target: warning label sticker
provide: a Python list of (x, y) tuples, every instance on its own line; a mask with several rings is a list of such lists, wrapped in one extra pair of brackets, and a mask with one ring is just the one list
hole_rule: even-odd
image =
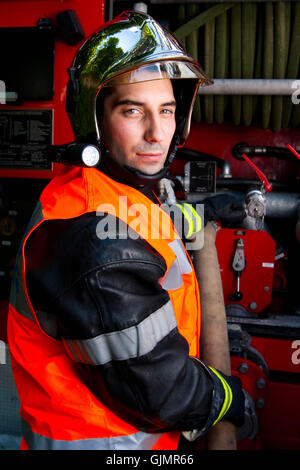
[(53, 110), (6, 110), (0, 110), (0, 167), (4, 168), (21, 169), (52, 169), (52, 164), (48, 157), (47, 149), (48, 145), (52, 144), (53, 120)]

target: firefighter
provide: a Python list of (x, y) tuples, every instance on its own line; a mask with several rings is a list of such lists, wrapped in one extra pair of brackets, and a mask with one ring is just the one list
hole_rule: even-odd
[[(173, 36), (149, 16), (136, 12), (125, 12), (103, 27), (81, 46), (69, 71), (67, 109), (77, 142), (92, 142), (100, 149), (102, 158), (98, 167), (65, 166), (50, 182), (41, 195), (26, 231), (18, 254), (13, 278), (9, 309), (8, 334), (13, 371), (21, 403), (22, 449), (104, 449), (108, 450), (177, 449), (181, 434), (193, 439), (203, 435), (221, 420), (243, 424), (244, 396), (239, 379), (225, 375), (199, 359), (200, 320), (199, 293), (194, 270), (183, 244), (169, 217), (159, 205), (153, 190), (158, 181), (165, 176), (178, 146), (183, 144), (188, 135), (193, 104), (198, 86), (211, 83), (198, 64), (188, 56)], [(143, 215), (135, 219), (132, 214), (138, 208)]]

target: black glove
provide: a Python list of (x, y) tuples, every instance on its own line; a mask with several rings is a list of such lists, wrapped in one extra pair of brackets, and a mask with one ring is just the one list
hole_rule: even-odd
[(202, 429), (195, 429), (183, 432), (184, 437), (189, 441), (193, 441), (205, 435), (211, 427), (223, 420), (232, 422), (237, 428), (237, 439), (254, 438), (257, 431), (257, 418), (255, 412), (255, 406), (253, 401), (249, 394), (243, 389), (241, 380), (235, 376), (228, 376), (216, 369), (203, 363), (200, 359), (192, 358), (201, 363), (205, 370), (208, 372), (214, 383), (214, 393), (212, 398), (211, 413), (205, 425)]
[(223, 405), (222, 409), (227, 408), (227, 410), (224, 415), (225, 410), (220, 413), (218, 420), (226, 420), (231, 422), (237, 426), (241, 426), (244, 424), (245, 416), (245, 396), (242, 388), (242, 384), (241, 380), (237, 377), (233, 376), (228, 376), (217, 370), (209, 366), (210, 371), (214, 374), (215, 379), (220, 380), (216, 383), (220, 384), (222, 389), (225, 396)]
[(221, 222), (222, 226), (228, 226), (242, 222), (246, 216), (246, 212), (244, 208), (243, 202), (231, 195), (227, 194), (220, 194), (204, 199), (204, 222), (205, 226), (208, 221), (212, 221)]
[(243, 389), (241, 380), (237, 377), (233, 376), (228, 376), (210, 367), (211, 371), (215, 373), (221, 379), (223, 386), (230, 387), (232, 395), (232, 399), (230, 407), (221, 419), (232, 422), (237, 428), (237, 439), (239, 440), (247, 438), (253, 439), (257, 433), (258, 425), (257, 417), (255, 411), (255, 405), (253, 400), (246, 390)]
[(258, 422), (256, 414), (254, 401), (247, 391), (241, 388), (242, 386), (241, 380), (237, 377), (232, 376), (228, 377), (223, 374), (223, 377), (231, 388), (233, 395), (232, 403), (228, 411), (222, 419), (232, 422), (237, 428), (236, 433), (237, 440), (241, 440), (246, 438), (253, 439), (257, 433), (258, 427)]
[(233, 376), (226, 376), (222, 374), (223, 378), (224, 378), (231, 389), (233, 397), (231, 405), (229, 409), (222, 419), (232, 422), (235, 426), (239, 427), (243, 425), (245, 421), (245, 396), (244, 392), (242, 388), (242, 384), (241, 380), (237, 377)]

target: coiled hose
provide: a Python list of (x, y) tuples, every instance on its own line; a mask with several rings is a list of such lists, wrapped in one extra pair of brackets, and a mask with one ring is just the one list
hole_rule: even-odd
[[(203, 64), (205, 71), (213, 78), (229, 78), (296, 79), (300, 76), (299, 67), (300, 45), (300, 2), (243, 2), (239, 3), (200, 4), (188, 3), (178, 5), (177, 25), (174, 31), (179, 40), (183, 41), (190, 55)], [(193, 118), (197, 123), (204, 119), (207, 123), (230, 121), (237, 125), (242, 124), (248, 126), (252, 124), (260, 125), (264, 129), (271, 129), (276, 132), (285, 127), (296, 127), (300, 125), (300, 105), (293, 104), (290, 96), (211, 96), (197, 96)]]

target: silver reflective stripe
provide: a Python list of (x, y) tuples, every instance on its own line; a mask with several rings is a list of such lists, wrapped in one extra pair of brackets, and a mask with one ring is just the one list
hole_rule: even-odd
[(140, 357), (152, 351), (161, 340), (177, 327), (176, 318), (171, 301), (168, 301), (165, 305), (158, 309), (137, 325), (115, 332), (103, 334), (91, 339), (83, 340), (63, 340), (70, 355), (74, 361), (97, 365), (102, 365), (112, 361), (125, 360)]
[(163, 289), (168, 290), (175, 290), (179, 288), (183, 285), (183, 280), (181, 274), (181, 272), (178, 259), (176, 258), (170, 267), (165, 276), (161, 281), (161, 285)]
[(133, 434), (125, 436), (119, 436), (107, 438), (91, 438), (75, 440), (59, 440), (46, 437), (32, 431), (28, 423), (24, 420), (22, 420), (22, 424), (23, 436), (30, 450), (151, 450), (152, 448), (163, 434), (150, 434), (139, 431)]
[(188, 258), (187, 257), (181, 240), (178, 238), (172, 242), (168, 244), (176, 256), (174, 261), (168, 270), (165, 276), (162, 278), (161, 283), (162, 287), (166, 290), (175, 290), (181, 287), (183, 284), (182, 274), (188, 274), (192, 272), (192, 268)]
[(43, 219), (42, 207), (40, 201), (38, 201), (24, 235), (17, 254), (16, 259), (11, 287), (10, 298), (10, 302), (13, 307), (22, 315), (30, 319), (34, 319), (26, 298), (23, 281), (23, 271), (22, 248), (25, 238), (32, 228), (37, 224)]
[(169, 245), (172, 250), (175, 254), (178, 260), (179, 266), (182, 275), (183, 274), (188, 274), (192, 272), (192, 268), (188, 258), (185, 251), (184, 247), (180, 239), (178, 238), (173, 241), (173, 242), (169, 243)]

